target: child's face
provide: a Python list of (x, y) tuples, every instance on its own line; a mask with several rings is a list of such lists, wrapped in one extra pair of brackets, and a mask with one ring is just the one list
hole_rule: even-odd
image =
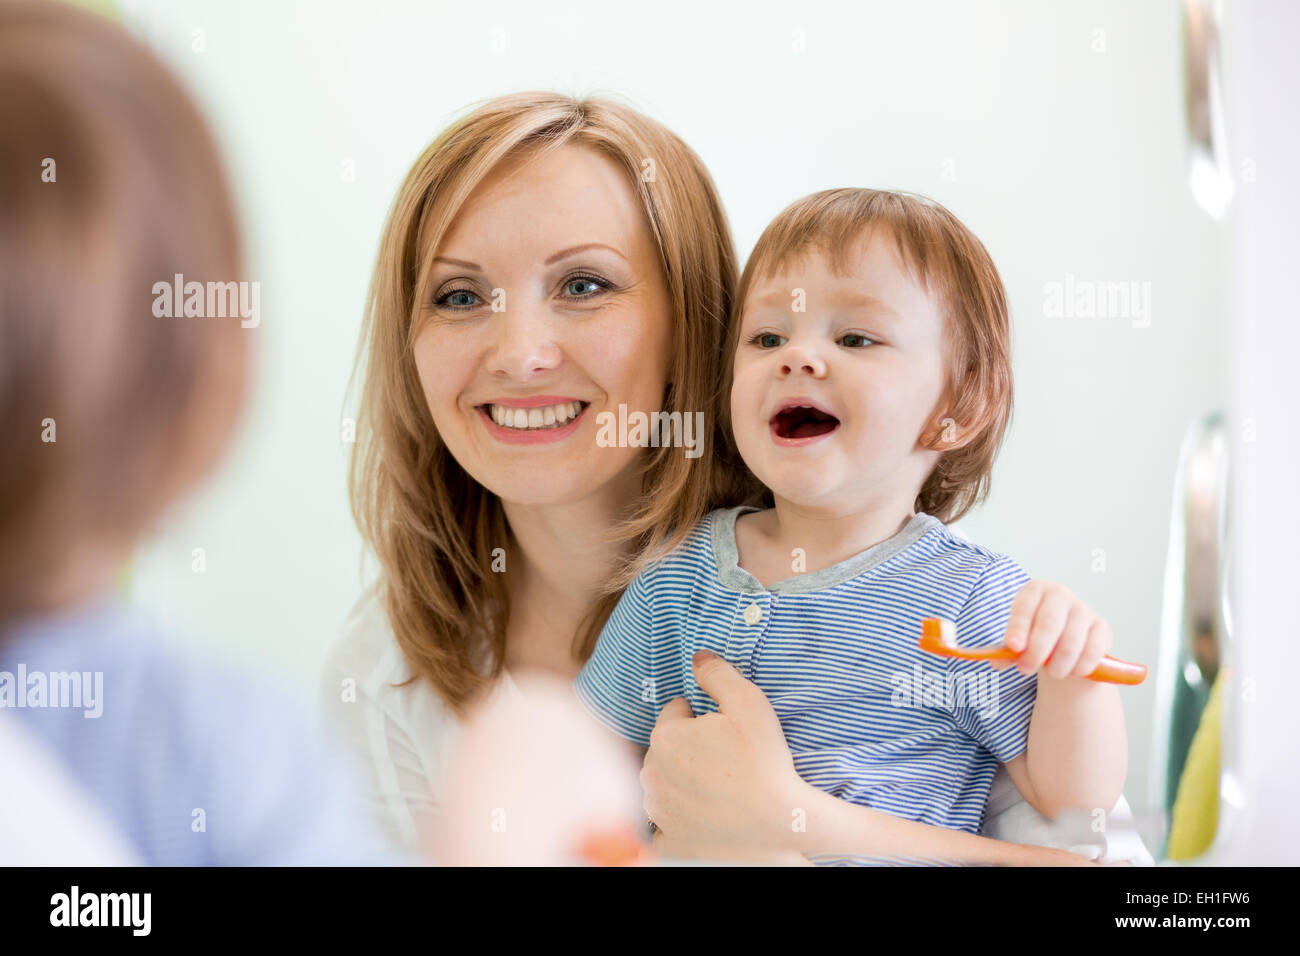
[[(942, 433), (946, 356), (943, 319), (938, 300), (910, 277), (888, 232), (878, 228), (850, 261), (843, 277), (834, 275), (824, 254), (814, 251), (786, 271), (758, 280), (747, 295), (735, 357), (731, 407), (734, 436), (746, 464), (776, 497), (794, 505), (842, 513), (901, 503), (908, 509), (939, 455), (919, 443)], [(795, 403), (812, 405), (821, 412), (782, 411)]]

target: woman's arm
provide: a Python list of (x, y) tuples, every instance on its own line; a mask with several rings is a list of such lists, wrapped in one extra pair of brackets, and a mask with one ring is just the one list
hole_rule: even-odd
[(1090, 861), (1070, 852), (1046, 847), (1009, 843), (965, 832), (904, 819), (836, 798), (805, 783), (807, 788), (808, 818), (807, 830), (797, 848), (806, 856), (818, 855), (888, 857), (980, 864), (1032, 866), (1091, 865)]
[(1082, 857), (1064, 851), (1006, 843), (950, 829), (907, 820), (840, 800), (811, 786), (798, 775), (775, 712), (760, 690), (719, 657), (703, 653), (696, 655), (695, 673), (698, 683), (719, 705), (719, 713), (692, 717), (688, 703), (680, 697), (666, 706), (656, 725), (641, 776), (648, 813), (662, 831), (655, 848), (666, 855), (734, 859), (788, 859), (793, 853), (888, 857), (1018, 865), (1059, 865), (1088, 864)]

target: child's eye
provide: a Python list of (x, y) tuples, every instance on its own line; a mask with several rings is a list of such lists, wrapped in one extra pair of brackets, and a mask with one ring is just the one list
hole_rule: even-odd
[(840, 338), (840, 343), (850, 348), (861, 348), (875, 343), (864, 335), (857, 333), (847, 333)]
[(568, 297), (580, 299), (593, 298), (597, 293), (610, 289), (610, 283), (604, 279), (591, 275), (572, 275), (564, 281), (563, 290)]
[(435, 299), (435, 304), (440, 307), (456, 311), (462, 311), (472, 308), (479, 303), (479, 298), (476, 293), (465, 289), (453, 289), (442, 294)]
[(783, 337), (775, 333), (767, 332), (759, 332), (750, 337), (747, 344), (758, 345), (760, 348), (769, 349), (778, 347), (784, 341)]

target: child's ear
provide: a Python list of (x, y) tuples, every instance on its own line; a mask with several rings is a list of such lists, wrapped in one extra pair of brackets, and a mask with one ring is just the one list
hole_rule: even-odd
[(978, 436), (987, 425), (989, 416), (987, 409), (982, 407), (964, 421), (959, 420), (948, 410), (941, 410), (931, 421), (921, 437), (921, 444), (928, 449), (942, 453), (956, 450), (966, 446)]
[(929, 450), (937, 451), (941, 453), (953, 450), (960, 447), (964, 442), (965, 428), (949, 415), (944, 413), (929, 422), (920, 439), (921, 446)]
[(990, 425), (994, 417), (993, 410), (983, 397), (968, 387), (969, 373), (966, 382), (961, 385), (950, 384), (943, 389), (920, 440), (920, 444), (927, 449), (943, 453), (957, 450), (971, 443)]

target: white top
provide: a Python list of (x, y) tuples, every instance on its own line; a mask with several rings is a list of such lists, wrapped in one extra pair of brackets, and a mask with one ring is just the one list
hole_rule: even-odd
[[(461, 729), (459, 720), (426, 680), (395, 687), (413, 677), (400, 649), (375, 586), (364, 593), (346, 619), (341, 635), (329, 648), (323, 670), (321, 687), (323, 716), (331, 720), (362, 757), (371, 774), (366, 788), (372, 808), (398, 844), (412, 848), (428, 845)], [(507, 672), (492, 693), (518, 693)]]
[[(366, 787), (371, 805), (396, 842), (410, 848), (429, 844), (461, 731), (459, 721), (426, 680), (396, 687), (413, 676), (398, 646), (375, 586), (364, 593), (346, 619), (341, 635), (329, 648), (322, 676), (323, 716), (334, 721), (365, 761), (371, 775)], [(1077, 828), (1060, 826), (1040, 815), (1021, 797), (1003, 766), (999, 765), (991, 788), (981, 835), (1005, 841), (1069, 849), (1088, 857), (1110, 861), (1128, 860), (1135, 865), (1151, 865), (1153, 861), (1139, 836), (1126, 800), (1122, 796), (1108, 819), (1107, 833), (1080, 833)], [(492, 694), (519, 694), (507, 671)]]

